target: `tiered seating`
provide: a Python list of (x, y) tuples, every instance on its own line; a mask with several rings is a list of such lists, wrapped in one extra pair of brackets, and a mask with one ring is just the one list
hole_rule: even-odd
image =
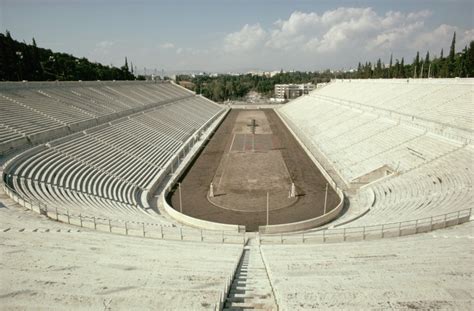
[[(143, 239), (92, 231), (47, 220), (36, 215), (28, 215), (24, 210), (13, 208), (0, 208), (1, 265), (2, 263), (0, 294), (2, 298), (1, 309), (86, 309), (103, 310), (105, 305), (112, 310), (152, 310), (214, 310), (227, 278), (232, 271), (241, 251), (242, 245), (173, 241), (169, 240)], [(18, 293), (29, 293), (24, 295)]]
[[(361, 105), (355, 106), (347, 105), (345, 101), (359, 102), (367, 106), (399, 110), (403, 107), (417, 113), (417, 117), (424, 117), (423, 113), (430, 110), (432, 122), (448, 122), (448, 116), (437, 115), (433, 111), (438, 107), (446, 107), (457, 101), (461, 107), (473, 106), (472, 98), (467, 98), (465, 94), (472, 94), (474, 80), (468, 79), (457, 82), (449, 81), (417, 83), (398, 81), (336, 82), (288, 104), (278, 111), (321, 162), (330, 164), (346, 184), (347, 188), (357, 188), (369, 182), (375, 197), (370, 212), (356, 220), (345, 225), (349, 227), (394, 222), (432, 216), (472, 207), (474, 201), (472, 191), (474, 149), (472, 145), (446, 138), (421, 127), (399, 122), (385, 113)], [(361, 212), (366, 209), (359, 204), (367, 201), (368, 188), (353, 197), (357, 207)], [(464, 119), (470, 121), (462, 126), (470, 125), (469, 132), (473, 131), (473, 113), (462, 116), (459, 112), (452, 120)], [(384, 178), (384, 174), (377, 174), (381, 170), (386, 170), (389, 176)], [(433, 110), (429, 108), (429, 102), (434, 104)]]
[(472, 130), (472, 118), (474, 111), (472, 100), (474, 96), (473, 79), (406, 80), (353, 80), (337, 81), (330, 84), (314, 93), (315, 96), (345, 101), (397, 112), (448, 125), (457, 128)]
[(64, 124), (57, 120), (38, 111), (9, 98), (11, 97), (6, 98), (0, 93), (0, 125), (20, 134), (29, 135), (54, 129), (64, 127)]
[(474, 153), (473, 146), (467, 146), (404, 174), (378, 182), (372, 186), (375, 196), (375, 204), (369, 213), (355, 221), (345, 225), (351, 227), (424, 218), (439, 215), (474, 206), (474, 195), (472, 185), (474, 174), (474, 165), (472, 160)]
[(454, 141), (443, 139), (421, 129), (398, 124), (389, 118), (377, 116), (372, 113), (354, 109), (331, 102), (314, 98), (310, 96), (297, 101), (284, 107), (280, 110), (289, 120), (292, 124), (304, 132), (307, 136), (326, 156), (330, 160), (346, 181), (350, 182), (357, 178), (373, 171), (384, 165), (388, 165), (394, 170), (401, 172), (411, 169), (421, 164), (426, 163), (463, 145)]
[(473, 224), (471, 222), (457, 227), (414, 236), (392, 239), (384, 239), (367, 242), (301, 245), (262, 245), (261, 249), (266, 259), (268, 272), (281, 310), (354, 310), (393, 309), (397, 310), (418, 309), (424, 310), (433, 309), (472, 309), (471, 291), (472, 285), (472, 236)]
[[(112, 119), (119, 114), (141, 110), (177, 99), (193, 96), (190, 92), (168, 83), (129, 83), (112, 82), (107, 83), (63, 83), (56, 86), (52, 83), (48, 84), (31, 84), (24, 85), (0, 84), (0, 126), (16, 133), (21, 136), (0, 136), (0, 152), (4, 152), (10, 148), (15, 148), (15, 145), (7, 144), (8, 141), (28, 137), (32, 143), (37, 143), (36, 139), (32, 136), (41, 133), (44, 137), (40, 142), (60, 137), (75, 131), (89, 127), (109, 120), (96, 121), (97, 118), (111, 116)], [(78, 129), (78, 124), (84, 124)], [(92, 120), (95, 124), (88, 122)]]
[[(167, 163), (176, 156), (177, 152), (190, 137), (207, 122), (223, 111), (221, 107), (200, 97), (194, 96), (162, 105), (52, 142), (36, 148), (35, 152), (23, 159), (12, 163), (8, 171), (7, 183), (23, 196), (44, 203), (49, 207), (80, 215), (118, 219), (132, 219), (136, 221), (154, 221), (142, 208), (141, 195), (143, 191), (148, 191), (165, 171)], [(130, 98), (143, 92), (142, 100), (149, 96), (149, 102), (167, 99), (183, 95), (181, 90), (153, 95), (155, 89), (161, 90), (164, 86), (144, 85), (133, 93)], [(129, 86), (118, 88), (122, 92)], [(96, 103), (102, 95), (97, 93)], [(58, 91), (47, 90), (51, 95)], [(128, 94), (132, 94), (132, 89), (128, 89)], [(74, 92), (80, 93), (77, 88)]]

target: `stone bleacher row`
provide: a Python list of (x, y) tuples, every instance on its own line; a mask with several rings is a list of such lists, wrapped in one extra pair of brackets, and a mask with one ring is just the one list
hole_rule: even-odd
[[(463, 97), (465, 102), (459, 103), (460, 107), (474, 106), (472, 100), (464, 97), (465, 92), (472, 92), (474, 80), (470, 79), (466, 81), (443, 83), (438, 82), (414, 84), (389, 81), (385, 82), (377, 81), (334, 83), (296, 100), (282, 107), (279, 111), (291, 127), (296, 127), (296, 132), (302, 135), (303, 140), (317, 157), (319, 150), (325, 157), (320, 160), (328, 162), (350, 189), (361, 185), (358, 180), (383, 167), (389, 168), (394, 174), (362, 187), (352, 199), (356, 205), (359, 203), (371, 206), (370, 212), (352, 222), (346, 223), (345, 227), (361, 226), (408, 220), (433, 216), (472, 207), (474, 200), (472, 192), (474, 146), (465, 142), (449, 139), (416, 126), (412, 127), (398, 122), (385, 115), (378, 115), (376, 110), (352, 107), (340, 103), (338, 98), (364, 101), (373, 105), (385, 105), (375, 101), (396, 98), (403, 100), (403, 107), (422, 117), (427, 110), (427, 102), (433, 101), (434, 106), (439, 107), (439, 95), (447, 93), (458, 101)], [(340, 96), (335, 100), (331, 100), (324, 96), (319, 96), (321, 92), (335, 97)], [(361, 86), (365, 95), (354, 95)], [(471, 133), (473, 113), (464, 117), (470, 119)], [(373, 200), (368, 201), (369, 193), (373, 191)], [(386, 86), (386, 96), (379, 94)], [(446, 122), (446, 118), (439, 117), (439, 122)], [(354, 206), (362, 211), (366, 209)], [(426, 87), (425, 91), (418, 86)], [(418, 106), (422, 100), (423, 105)]]
[(168, 174), (165, 166), (192, 135), (207, 122), (223, 111), (221, 107), (201, 97), (195, 96), (186, 98), (107, 123), (36, 147), (26, 156), (21, 159), (13, 161), (5, 175), (5, 182), (24, 197), (44, 203), (50, 208), (56, 208), (61, 212), (65, 212), (102, 218), (131, 220), (149, 222), (161, 222), (162, 218), (152, 213), (145, 213), (141, 199), (142, 192), (150, 190), (159, 176)]
[(319, 97), (331, 98), (364, 105), (371, 107), (393, 111), (404, 114), (429, 120), (456, 128), (472, 131), (472, 117), (474, 113), (472, 102), (474, 95), (473, 79), (445, 79), (429, 80), (413, 79), (373, 80), (368, 81), (362, 80), (338, 80), (319, 90), (313, 94)]
[[(164, 102), (180, 98), (192, 96), (190, 92), (168, 83), (120, 83), (116, 82), (91, 85), (83, 85), (77, 83), (55, 87), (31, 84), (26, 87), (4, 85), (0, 85), (0, 152), (4, 152), (11, 148), (31, 142), (36, 142), (35, 136), (44, 136), (41, 142), (69, 134), (75, 131), (87, 128), (124, 115), (129, 111), (137, 111)], [(51, 135), (54, 131), (59, 132), (55, 137)]]

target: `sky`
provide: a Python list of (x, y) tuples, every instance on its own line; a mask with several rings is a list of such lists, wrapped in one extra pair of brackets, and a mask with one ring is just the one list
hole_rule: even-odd
[(380, 58), (387, 64), (392, 53), (394, 60), (404, 57), (406, 62), (411, 62), (418, 50), (423, 57), (428, 50), (432, 56), (439, 55), (442, 47), (447, 55), (454, 31), (457, 35), (457, 51), (474, 39), (474, 0), (362, 0), (358, 1), (336, 0), (233, 0), (167, 0), (159, 1), (137, 0), (0, 0), (0, 31), (4, 33), (7, 28), (15, 39), (29, 43), (34, 38), (39, 46), (109, 65), (122, 66), (126, 56), (141, 73), (146, 67), (148, 73), (163, 70), (168, 73), (180, 71), (231, 72), (244, 72), (252, 70), (297, 70), (308, 71), (330, 69), (348, 69), (357, 67), (358, 62), (375, 61)]

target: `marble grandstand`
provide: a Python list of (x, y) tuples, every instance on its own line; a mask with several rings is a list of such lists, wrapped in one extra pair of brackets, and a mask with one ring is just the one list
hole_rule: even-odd
[[(474, 79), (405, 79), (401, 80), (336, 80), (275, 110), (306, 151), (344, 192), (346, 200), (342, 215), (323, 226), (303, 231), (280, 234), (244, 233), (229, 227), (197, 222), (192, 225), (169, 214), (159, 206), (156, 196), (170, 189), (226, 115), (230, 108), (215, 103), (171, 83), (120, 82), (0, 83), (0, 149), (3, 166), (3, 188), (0, 194), (0, 234), (4, 242), (0, 249), (2, 259), (0, 307), (30, 309), (43, 306), (78, 309), (99, 308), (124, 309), (252, 309), (279, 310), (394, 308), (470, 308), (473, 302), (471, 209), (474, 202), (473, 185)], [(111, 221), (124, 223), (128, 235), (127, 223), (141, 223), (139, 237), (128, 237), (112, 229)], [(158, 226), (162, 234), (154, 238), (149, 226)], [(109, 227), (101, 231), (96, 222), (107, 219)], [(164, 238), (163, 228), (179, 229)], [(41, 215), (30, 212), (36, 204)], [(327, 238), (342, 233), (342, 239)], [(238, 239), (224, 238), (229, 232)], [(92, 220), (94, 224), (88, 227), (82, 223)], [(406, 224), (413, 230), (402, 232)], [(370, 235), (370, 228), (376, 228), (376, 234)]]

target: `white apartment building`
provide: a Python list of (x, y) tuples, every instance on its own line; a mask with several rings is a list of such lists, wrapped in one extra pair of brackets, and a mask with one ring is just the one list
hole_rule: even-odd
[(305, 84), (276, 84), (274, 90), (275, 94), (275, 98), (279, 100), (283, 100), (296, 98), (302, 95), (307, 94), (315, 89), (315, 85), (311, 83), (307, 83)]

